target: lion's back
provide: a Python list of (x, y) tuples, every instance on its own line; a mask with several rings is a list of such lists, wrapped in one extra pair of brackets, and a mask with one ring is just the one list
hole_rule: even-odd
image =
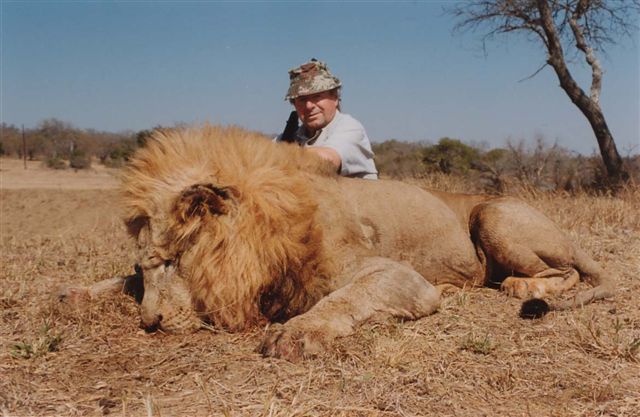
[[(320, 208), (324, 221), (333, 226), (325, 228), (333, 231), (330, 238), (337, 247), (344, 242), (358, 242), (367, 247), (371, 254), (409, 263), (426, 277), (433, 277), (439, 282), (455, 282), (461, 279), (460, 271), (469, 271), (463, 279), (481, 280), (483, 276), (475, 251), (464, 225), (457, 216), (441, 199), (427, 191), (416, 186), (396, 181), (380, 180), (376, 181), (341, 178), (330, 185), (336, 188), (331, 198), (321, 199)], [(346, 234), (358, 235), (356, 239)]]

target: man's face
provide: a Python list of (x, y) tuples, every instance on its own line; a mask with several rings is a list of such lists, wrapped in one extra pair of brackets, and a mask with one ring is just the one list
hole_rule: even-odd
[(333, 120), (337, 110), (339, 102), (338, 95), (335, 90), (327, 91), (295, 98), (293, 103), (299, 117), (306, 129), (308, 133), (312, 134), (316, 131), (323, 128)]

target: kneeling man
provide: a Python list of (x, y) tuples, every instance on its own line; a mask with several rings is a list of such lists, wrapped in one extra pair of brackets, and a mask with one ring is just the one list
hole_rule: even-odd
[[(362, 124), (349, 115), (340, 112), (340, 93), (341, 83), (339, 79), (331, 74), (325, 63), (313, 59), (310, 61), (289, 71), (290, 86), (285, 98), (295, 107), (285, 130), (277, 139), (278, 141), (295, 142), (333, 164), (340, 175), (368, 179), (377, 179), (378, 175), (369, 139)], [(297, 128), (297, 118), (299, 118), (303, 125)]]

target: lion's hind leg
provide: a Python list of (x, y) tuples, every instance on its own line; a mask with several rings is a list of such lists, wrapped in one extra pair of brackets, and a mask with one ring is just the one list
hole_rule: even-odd
[(490, 255), (490, 262), (494, 263), (494, 270), (502, 272), (501, 276), (491, 278), (500, 281), (500, 289), (508, 295), (522, 299), (537, 298), (560, 294), (576, 285), (580, 280), (580, 276), (577, 270), (571, 266), (571, 261), (569, 257), (562, 256), (565, 252), (558, 251), (558, 255), (542, 258), (539, 253), (529, 246), (505, 236), (498, 244), (483, 242), (487, 248)]
[(553, 222), (541, 213), (522, 201), (508, 197), (483, 202), (473, 209), (470, 220), (470, 230), (474, 243), (486, 258), (487, 278), (488, 283), (500, 283), (500, 288), (508, 294), (520, 298), (542, 298), (548, 295), (557, 295), (571, 288), (579, 282), (580, 275), (575, 265), (575, 251), (572, 243), (557, 227)]
[(548, 295), (554, 295), (563, 293), (577, 284), (580, 279), (579, 273), (573, 268), (564, 268), (558, 269), (554, 268), (550, 268), (535, 274), (531, 277), (507, 277), (501, 284), (501, 290), (510, 295), (521, 299), (536, 298), (543, 298)]
[(294, 361), (302, 357), (312, 355), (324, 349), (329, 342), (336, 338), (352, 334), (356, 326), (368, 320), (393, 317), (411, 319), (417, 319), (435, 312), (439, 306), (440, 292), (423, 277), (409, 266), (384, 258), (365, 258), (355, 269), (350, 283), (326, 296), (307, 312), (290, 320), (283, 325), (271, 325), (261, 345), (258, 349), (263, 355), (279, 357)]
[(472, 239), (487, 271), (486, 283), (501, 282), (501, 287), (506, 293), (521, 298), (542, 298), (547, 295), (557, 295), (571, 288), (581, 279), (591, 284), (594, 288), (578, 291), (571, 299), (555, 301), (548, 306), (548, 310), (562, 310), (587, 304), (614, 295), (614, 279), (577, 246), (547, 217), (524, 202), (510, 197), (504, 197), (487, 201), (474, 207), (471, 214), (469, 226)]

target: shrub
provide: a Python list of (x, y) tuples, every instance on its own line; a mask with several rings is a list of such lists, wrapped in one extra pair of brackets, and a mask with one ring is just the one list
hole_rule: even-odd
[(425, 168), (422, 162), (422, 151), (423, 145), (420, 143), (412, 143), (402, 142), (393, 139), (382, 143), (374, 143), (372, 147), (375, 154), (375, 163), (380, 175), (384, 177), (397, 178), (419, 177), (425, 172)]
[(52, 157), (45, 160), (45, 163), (48, 168), (57, 169), (66, 169), (67, 165), (65, 161), (61, 158), (56, 156), (57, 157)]
[(71, 154), (70, 163), (70, 167), (76, 169), (87, 169), (91, 167), (91, 158), (87, 156), (84, 152), (80, 151), (75, 151)]
[(480, 154), (479, 150), (458, 140), (445, 137), (440, 139), (438, 144), (425, 147), (423, 151), (423, 161), (430, 172), (441, 172), (445, 174), (467, 174), (472, 168), (473, 162), (480, 158)]

